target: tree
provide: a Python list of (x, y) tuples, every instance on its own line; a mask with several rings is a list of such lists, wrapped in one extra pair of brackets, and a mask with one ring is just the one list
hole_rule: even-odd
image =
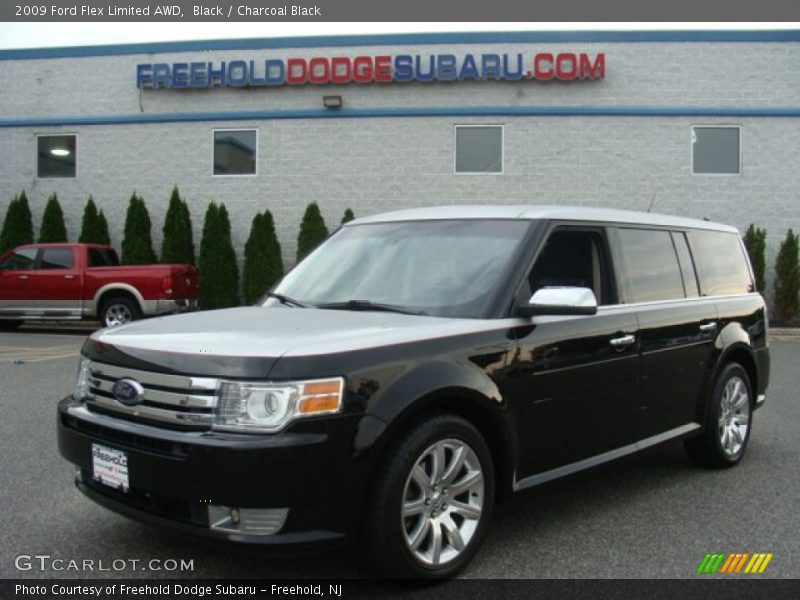
[(346, 223), (355, 219), (355, 216), (353, 212), (350, 208), (347, 208), (344, 213), (343, 218), (342, 216), (341, 223), (342, 225)]
[(252, 222), (250, 234), (246, 243), (243, 274), (243, 296), (246, 304), (253, 304), (280, 279), (283, 273), (280, 245), (277, 239), (274, 223), (271, 213), (267, 210), (263, 213), (257, 213)]
[(96, 243), (101, 244), (109, 245), (111, 244), (107, 220), (105, 216), (104, 212), (101, 208), (98, 214), (96, 227), (97, 231), (97, 239)]
[(151, 220), (143, 199), (134, 193), (130, 200), (126, 216), (124, 231), (124, 237), (121, 245), (122, 251), (122, 264), (149, 264), (156, 263), (157, 259), (153, 247), (151, 233)]
[(264, 217), (263, 226), (266, 232), (266, 236), (268, 252), (268, 258), (266, 270), (264, 277), (266, 289), (270, 289), (282, 278), (284, 273), (281, 247), (278, 239), (273, 216), (269, 210), (265, 210)]
[(56, 243), (67, 242), (67, 236), (63, 212), (58, 201), (56, 194), (54, 193), (49, 198), (44, 211), (40, 230), (39, 243)]
[(755, 226), (754, 224), (750, 224), (744, 236), (744, 242), (754, 273), (756, 288), (760, 292), (765, 291), (765, 277), (766, 261), (765, 257), (766, 245), (766, 230)]
[(186, 238), (185, 242), (186, 248), (186, 258), (188, 259), (187, 263), (194, 265), (195, 263), (195, 248), (193, 240), (193, 227), (191, 219), (191, 216), (188, 205), (186, 201), (182, 201), (182, 216), (184, 223), (184, 229)]
[(785, 324), (796, 322), (800, 313), (800, 244), (797, 236), (790, 228), (780, 247), (776, 261), (775, 274), (775, 292), (774, 296), (775, 312), (777, 319)]
[(204, 308), (222, 308), (238, 305), (238, 271), (235, 252), (231, 240), (230, 223), (227, 211), (223, 203), (218, 207), (213, 201), (207, 209), (205, 217), (198, 264), (201, 288), (201, 303)]
[(300, 261), (328, 236), (328, 231), (318, 206), (316, 202), (312, 202), (306, 209), (301, 225), (298, 237), (297, 250), (297, 261)]
[(110, 244), (110, 240), (106, 218), (102, 210), (98, 211), (93, 199), (90, 195), (86, 204), (82, 220), (81, 231), (78, 242), (83, 243)]
[(161, 263), (182, 263), (194, 264), (194, 248), (193, 244), (191, 219), (188, 206), (180, 197), (177, 185), (173, 190), (166, 215), (164, 225), (162, 230), (163, 236), (161, 251)]
[(33, 225), (30, 210), (25, 192), (23, 191), (19, 196), (15, 196), (9, 204), (0, 235), (0, 253), (24, 244), (33, 243), (34, 239), (33, 234)]

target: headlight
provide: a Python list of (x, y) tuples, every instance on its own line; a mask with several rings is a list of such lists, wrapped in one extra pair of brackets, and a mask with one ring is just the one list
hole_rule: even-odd
[(215, 414), (213, 427), (220, 430), (273, 432), (279, 430), (294, 418), (339, 412), (344, 388), (344, 381), (341, 377), (333, 379), (278, 383), (258, 383), (226, 381), (221, 382), (219, 401)]
[(78, 367), (75, 387), (73, 393), (73, 399), (81, 401), (90, 395), (90, 361), (85, 357), (81, 356)]

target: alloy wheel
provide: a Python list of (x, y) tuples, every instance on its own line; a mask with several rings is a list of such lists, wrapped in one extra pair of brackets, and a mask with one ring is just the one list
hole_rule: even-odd
[(438, 441), (426, 449), (417, 460), (405, 483), (401, 513), (402, 527), (406, 545), (416, 559), (426, 565), (439, 566), (449, 563), (459, 557), (468, 545), (475, 534), (481, 518), (484, 501), (485, 486), (483, 472), (477, 454), (466, 442), (456, 439), (446, 439)]
[(750, 422), (750, 400), (747, 383), (739, 376), (733, 376), (726, 383), (721, 398), (721, 402), (719, 422), (719, 435), (722, 448), (726, 455), (732, 458), (737, 456), (742, 450), (745, 443)]

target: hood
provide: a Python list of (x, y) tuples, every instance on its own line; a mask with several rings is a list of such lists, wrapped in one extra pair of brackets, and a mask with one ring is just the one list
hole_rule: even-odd
[(496, 321), (468, 319), (455, 319), (381, 312), (290, 308), (279, 307), (243, 307), (192, 313), (149, 319), (110, 329), (98, 331), (90, 337), (96, 343), (107, 344), (123, 350), (172, 353), (210, 357), (237, 357), (272, 358), (331, 354), (495, 329), (498, 325)]

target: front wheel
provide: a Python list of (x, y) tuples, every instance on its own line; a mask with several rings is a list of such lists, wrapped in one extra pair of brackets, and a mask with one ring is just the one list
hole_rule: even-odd
[(693, 462), (702, 466), (725, 468), (735, 466), (743, 458), (750, 435), (752, 422), (752, 388), (747, 372), (737, 363), (729, 363), (722, 370), (715, 384), (711, 399), (706, 429), (702, 435), (685, 441), (686, 450)]
[(494, 474), (489, 450), (480, 433), (467, 420), (451, 415), (437, 415), (420, 422), (390, 450), (386, 465), (376, 481), (367, 515), (365, 548), (369, 558), (383, 574), (393, 577), (431, 579), (449, 578), (464, 568), (476, 553), (492, 510), (494, 495)]

